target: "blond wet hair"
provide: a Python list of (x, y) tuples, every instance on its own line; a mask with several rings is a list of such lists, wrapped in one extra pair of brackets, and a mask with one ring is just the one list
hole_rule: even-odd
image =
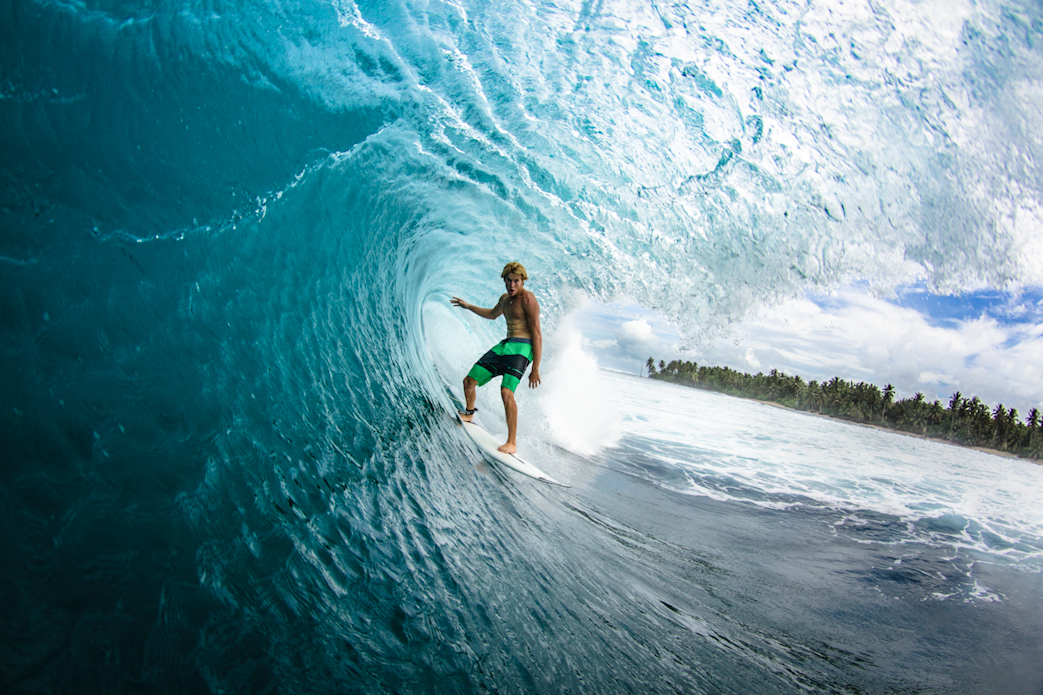
[(505, 278), (509, 274), (513, 273), (525, 280), (529, 279), (525, 268), (520, 262), (513, 261), (508, 263), (505, 265), (501, 274), (501, 278)]

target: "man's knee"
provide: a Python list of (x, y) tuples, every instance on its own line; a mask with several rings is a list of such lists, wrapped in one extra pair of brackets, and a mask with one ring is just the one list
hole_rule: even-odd
[(465, 376), (463, 380), (463, 384), (465, 388), (477, 387), (477, 381), (473, 378), (469, 376)]
[(514, 391), (506, 387), (501, 387), (501, 396), (504, 402), (514, 401)]

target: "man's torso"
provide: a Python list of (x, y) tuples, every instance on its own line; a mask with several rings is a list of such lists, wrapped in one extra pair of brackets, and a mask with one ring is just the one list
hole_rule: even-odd
[(530, 292), (523, 289), (513, 299), (506, 293), (502, 296), (500, 301), (507, 324), (507, 338), (522, 338), (531, 339), (527, 314), (524, 305), (526, 301), (535, 301), (534, 298), (527, 298)]

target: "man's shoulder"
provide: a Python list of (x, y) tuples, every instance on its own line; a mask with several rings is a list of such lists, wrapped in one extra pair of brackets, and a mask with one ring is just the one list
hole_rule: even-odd
[(535, 295), (532, 291), (528, 290), (524, 290), (524, 295), (523, 293), (522, 300), (523, 304), (527, 307), (532, 307), (539, 308), (539, 303)]

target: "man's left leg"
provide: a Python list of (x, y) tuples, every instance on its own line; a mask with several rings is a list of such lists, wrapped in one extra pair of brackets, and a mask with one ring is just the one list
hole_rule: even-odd
[[(476, 390), (478, 383), (474, 378), (469, 375), (464, 377), (463, 384), (465, 399), (465, 406), (466, 410), (471, 410), (475, 408), (476, 394)], [(462, 421), (469, 422), (473, 420), (473, 413), (462, 412), (458, 414)]]
[(501, 387), (501, 396), (504, 404), (508, 431), (508, 435), (507, 442), (499, 447), (498, 450), (504, 453), (513, 454), (517, 451), (516, 437), (517, 431), (517, 416), (518, 412), (514, 394), (512, 390), (506, 387)]

